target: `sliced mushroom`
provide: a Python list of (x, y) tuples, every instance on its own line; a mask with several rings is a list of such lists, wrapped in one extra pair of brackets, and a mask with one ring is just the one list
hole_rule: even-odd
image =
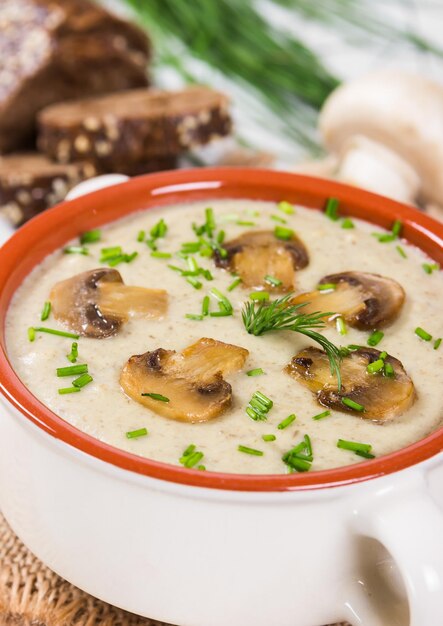
[[(227, 258), (222, 258), (219, 253), (214, 254), (216, 265), (237, 273), (242, 279), (242, 283), (245, 287), (258, 289), (265, 288), (270, 291), (285, 292), (292, 290), (294, 285), (295, 271), (306, 267), (309, 261), (308, 253), (302, 241), (293, 233), (287, 240), (280, 239), (276, 237), (273, 231), (249, 231), (234, 239), (223, 244), (224, 248), (227, 252)], [(265, 279), (266, 275), (277, 279), (282, 283), (277, 285), (269, 284)]]
[[(123, 368), (120, 379), (121, 386), (129, 397), (162, 416), (179, 421), (194, 423), (209, 421), (221, 414), (232, 402), (232, 387), (223, 377), (242, 368), (249, 353), (246, 349), (209, 338), (203, 338), (179, 353), (169, 350), (160, 349), (131, 357)], [(163, 400), (143, 394), (163, 395)]]
[[(416, 396), (413, 383), (399, 360), (389, 355), (383, 361), (393, 367), (392, 375), (386, 376), (383, 369), (375, 373), (368, 373), (367, 366), (381, 360), (382, 353), (376, 349), (363, 347), (351, 352), (348, 356), (344, 357), (341, 366), (342, 388), (338, 391), (337, 379), (331, 372), (328, 358), (325, 352), (317, 348), (309, 347), (298, 353), (284, 370), (314, 393), (320, 404), (332, 409), (351, 413), (362, 418), (380, 422), (389, 421), (405, 412), (413, 403)], [(344, 403), (344, 398), (364, 408), (359, 410)]]
[(74, 331), (84, 336), (96, 338), (103, 338), (115, 335), (130, 316), (144, 317), (161, 317), (166, 312), (167, 304), (167, 291), (125, 285), (119, 272), (115, 269), (101, 268), (95, 270), (87, 271), (55, 284), (50, 293), (53, 314), (55, 318), (65, 323)]
[(401, 285), (394, 280), (375, 274), (350, 271), (326, 276), (320, 280), (319, 285), (335, 285), (331, 290), (321, 290), (300, 294), (291, 300), (291, 304), (307, 303), (302, 309), (302, 313), (323, 312), (339, 313), (349, 325), (364, 330), (383, 327), (393, 322), (399, 314), (405, 299), (405, 293)]

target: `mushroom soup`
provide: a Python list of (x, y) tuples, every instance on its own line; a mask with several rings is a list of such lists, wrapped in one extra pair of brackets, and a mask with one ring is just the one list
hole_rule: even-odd
[(46, 406), (77, 428), (107, 443), (144, 457), (203, 470), (243, 473), (278, 473), (319, 470), (360, 462), (392, 452), (426, 436), (441, 424), (443, 412), (439, 390), (443, 384), (443, 347), (439, 349), (443, 285), (441, 272), (422, 252), (399, 239), (402, 224), (396, 223), (391, 234), (363, 221), (337, 218), (337, 204), (330, 202), (325, 214), (300, 207), (247, 200), (221, 200), (150, 210), (90, 232), (48, 257), (29, 275), (15, 295), (7, 316), (7, 342), (10, 361), (23, 382)]

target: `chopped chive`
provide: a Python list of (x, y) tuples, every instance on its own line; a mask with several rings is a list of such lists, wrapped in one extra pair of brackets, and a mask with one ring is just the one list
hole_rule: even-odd
[(211, 312), (209, 314), (210, 317), (225, 317), (232, 316), (232, 311), (228, 311), (224, 310), (223, 311), (219, 311)]
[(143, 242), (144, 241), (146, 236), (146, 232), (144, 230), (140, 230), (138, 233), (137, 237), (137, 241), (139, 242)]
[(289, 466), (291, 470), (294, 470), (298, 472), (302, 472), (309, 471), (312, 462), (310, 461), (293, 456), (291, 455), (285, 463)]
[(75, 387), (81, 388), (93, 381), (93, 377), (91, 376), (87, 373), (85, 373), (80, 376), (74, 380), (72, 381), (72, 385)]
[(167, 232), (168, 228), (162, 217), (151, 229), (150, 232), (150, 236), (154, 239), (161, 238), (165, 236)]
[(338, 439), (337, 443), (337, 447), (343, 449), (349, 450), (355, 452), (361, 452), (370, 453), (372, 449), (372, 445), (363, 443), (350, 441), (341, 439)]
[(384, 351), (380, 353), (380, 357), (379, 358), (384, 361), (387, 357), (388, 355), (386, 351)]
[(79, 239), (81, 244), (92, 243), (93, 243), (97, 242), (101, 240), (101, 231), (98, 229), (94, 229), (89, 231), (88, 231), (81, 234)]
[(340, 316), (336, 318), (336, 328), (339, 334), (342, 335), (346, 335), (347, 333), (347, 328), (344, 320), (342, 316)]
[(255, 222), (251, 221), (243, 220), (238, 220), (236, 223), (237, 225), (242, 226), (248, 226), (252, 227), (256, 225)]
[(224, 242), (226, 234), (224, 230), (221, 230), (217, 235), (217, 241), (220, 245), (221, 244)]
[(211, 281), (213, 280), (213, 277), (210, 271), (206, 269), (202, 268), (199, 268), (199, 274), (203, 276), (206, 280)]
[(330, 410), (327, 410), (323, 412), (312, 417), (313, 420), (319, 420), (327, 417), (330, 416), (331, 412)]
[(337, 284), (333, 283), (323, 283), (318, 285), (317, 285), (316, 289), (320, 291), (324, 291), (335, 290), (337, 286)]
[(64, 395), (72, 393), (80, 392), (81, 390), (80, 388), (76, 387), (68, 387), (66, 388), (60, 388), (59, 387), (58, 392), (60, 395)]
[(37, 332), (42, 332), (54, 335), (59, 336), (75, 339), (79, 339), (80, 335), (73, 333), (62, 331), (57, 330), (45, 327), (34, 327), (34, 331)]
[(132, 439), (137, 438), (148, 435), (148, 430), (145, 428), (141, 428), (136, 430), (126, 432), (126, 436), (128, 439)]
[(201, 471), (205, 471), (206, 469), (207, 468), (203, 465), (201, 464), (197, 466), (196, 469)]
[(101, 257), (100, 262), (105, 261), (110, 258), (116, 257), (122, 254), (122, 247), (120, 246), (112, 246), (114, 247), (102, 248), (101, 251)]
[(435, 263), (431, 264), (427, 263), (424, 263), (423, 262), (422, 267), (427, 274), (432, 274), (434, 270), (439, 270), (440, 268), (439, 264)]
[(439, 339), (435, 340), (434, 344), (433, 349), (436, 350), (438, 349), (442, 342), (442, 338), (437, 338)]
[(262, 437), (263, 441), (267, 442), (271, 442), (276, 440), (276, 436), (272, 434), (263, 434)]
[(294, 235), (294, 231), (291, 229), (286, 227), (280, 226), (276, 226), (274, 230), (274, 234), (276, 238), (283, 240), (290, 240)]
[(242, 445), (238, 445), (238, 451), (248, 454), (256, 456), (263, 456), (265, 452), (255, 449)]
[(199, 242), (187, 242), (183, 244), (182, 245), (182, 251), (186, 253), (187, 254), (194, 253), (199, 251), (201, 247), (201, 243)]
[(78, 344), (77, 342), (73, 342), (71, 347), (71, 351), (70, 354), (66, 355), (68, 359), (71, 363), (75, 363), (78, 357)]
[(27, 332), (28, 334), (28, 338), (30, 342), (33, 342), (35, 339), (36, 334), (35, 331), (34, 327), (29, 327)]
[(376, 330), (368, 337), (367, 342), (367, 344), (372, 347), (378, 345), (383, 338), (384, 337), (384, 333), (382, 331)]
[(199, 268), (198, 264), (195, 259), (195, 258), (191, 256), (187, 258), (187, 263), (190, 271), (194, 272), (198, 272)]
[(184, 451), (182, 455), (182, 458), (184, 458), (190, 455), (196, 450), (196, 446), (194, 444), (190, 444)]
[(199, 463), (204, 456), (204, 453), (197, 451), (196, 451), (186, 457), (184, 464), (185, 468), (192, 468)]
[(391, 233), (373, 233), (373, 235), (379, 242), (380, 243), (386, 243), (391, 242), (397, 239), (396, 235), (395, 235)]
[(374, 459), (375, 457), (376, 456), (370, 453), (359, 450), (354, 452), (356, 453), (355, 454), (361, 457), (368, 459)]
[(149, 397), (155, 400), (167, 403), (167, 402), (171, 401), (167, 397), (161, 394), (156, 393), (152, 393), (148, 392), (149, 393), (141, 393), (141, 396), (145, 397)]
[(339, 200), (336, 198), (331, 197), (327, 201), (325, 209), (325, 215), (330, 219), (333, 221), (338, 221), (339, 217), (338, 212), (339, 204)]
[(215, 230), (216, 226), (215, 220), (214, 213), (213, 209), (209, 207), (205, 209), (206, 224), (206, 232), (210, 235)]
[(430, 334), (422, 328), (421, 327), (417, 327), (415, 330), (415, 334), (420, 338), (425, 341), (431, 341), (432, 339), (432, 335)]
[(365, 407), (349, 398), (345, 397), (341, 398), (343, 404), (351, 409), (356, 411), (363, 412), (365, 411)]
[(401, 257), (406, 258), (407, 258), (407, 255), (405, 251), (402, 246), (398, 245), (397, 244), (396, 249), (397, 251)]
[(282, 224), (287, 224), (287, 220), (277, 215), (271, 215), (270, 218), (275, 221)]
[(380, 358), (380, 359), (377, 360), (369, 364), (368, 364), (366, 369), (369, 374), (374, 374), (378, 372), (383, 369), (385, 365), (384, 360)]
[(207, 316), (209, 314), (210, 300), (209, 296), (205, 296), (203, 299), (202, 304), (202, 314), (203, 316)]
[(156, 252), (157, 248), (156, 240), (152, 239), (147, 239), (145, 242), (147, 246), (148, 247), (152, 250)]
[(259, 391), (256, 391), (254, 395), (257, 398), (262, 402), (263, 402), (268, 409), (268, 410), (272, 408), (273, 406), (273, 401)]
[(249, 294), (249, 298), (254, 301), (260, 301), (269, 300), (270, 296), (269, 292), (265, 291), (257, 291)]
[(41, 321), (46, 321), (49, 317), (51, 310), (51, 303), (50, 301), (46, 301), (44, 304), (44, 306), (41, 315)]
[(281, 201), (277, 204), (277, 208), (281, 211), (288, 215), (293, 215), (295, 212), (294, 206), (290, 203), (286, 201)]
[(220, 222), (235, 222), (238, 218), (239, 220), (239, 215), (237, 214), (225, 214), (227, 215), (222, 215), (219, 219)]
[(394, 377), (395, 374), (394, 369), (391, 363), (385, 363), (384, 366), (384, 375), (387, 377)]
[(398, 238), (401, 232), (403, 227), (403, 223), (399, 220), (396, 220), (393, 224), (391, 231), (393, 235), (397, 238)]
[(263, 421), (267, 419), (267, 414), (273, 406), (273, 401), (259, 391), (256, 391), (249, 402), (246, 412), (249, 417), (255, 421)]
[(192, 277), (187, 277), (186, 280), (192, 287), (198, 290), (199, 289), (202, 287), (202, 283), (196, 279)]
[(125, 255), (121, 254), (114, 257), (110, 257), (105, 260), (106, 259), (100, 259), (100, 262), (106, 262), (110, 267), (114, 267), (121, 263), (125, 261)]
[(185, 318), (196, 321), (202, 321), (204, 318), (205, 317), (201, 314), (185, 314)]
[(227, 311), (232, 312), (233, 310), (232, 304), (230, 302), (218, 289), (214, 288), (210, 290), (210, 294), (214, 296), (217, 300), (225, 306), (226, 310)]
[(309, 456), (312, 456), (313, 453), (311, 440), (309, 436), (310, 435), (306, 435), (305, 434), (304, 439), (306, 446), (307, 452)]
[(138, 256), (138, 252), (136, 251), (132, 252), (134, 253), (122, 255), (124, 256), (124, 261), (127, 263), (129, 263), (133, 261)]
[(83, 374), (88, 372), (88, 364), (76, 364), (78, 365), (69, 366), (56, 369), (57, 377), (61, 377), (77, 375)]
[(172, 255), (171, 253), (155, 251), (150, 252), (150, 256), (154, 258), (165, 259), (169, 259), (173, 256)]
[(341, 228), (344, 229), (354, 229), (355, 227), (354, 222), (349, 218), (344, 218), (341, 224)]
[(286, 428), (294, 422), (296, 418), (296, 416), (295, 414), (291, 414), (281, 422), (278, 424), (277, 428), (280, 430), (282, 430)]
[(262, 375), (265, 373), (263, 369), (261, 368), (254, 368), (256, 369), (252, 369), (246, 372), (246, 375), (250, 377), (253, 377), (257, 376)]
[(85, 255), (85, 256), (89, 254), (89, 252), (87, 248), (83, 246), (76, 246), (72, 245), (74, 246), (68, 246), (63, 249), (64, 254), (78, 254)]
[(264, 281), (271, 285), (275, 287), (282, 285), (282, 281), (279, 279), (275, 277), (270, 275), (266, 275), (264, 278)]
[(227, 291), (230, 292), (234, 290), (242, 281), (243, 280), (239, 277), (238, 277), (228, 286)]

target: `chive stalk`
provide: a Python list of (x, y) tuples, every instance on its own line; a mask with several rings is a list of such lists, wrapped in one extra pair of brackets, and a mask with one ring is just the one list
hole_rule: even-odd
[(51, 310), (51, 303), (50, 301), (46, 301), (42, 310), (41, 317), (41, 321), (46, 321), (49, 317)]
[(73, 393), (80, 392), (81, 390), (80, 388), (76, 387), (68, 387), (66, 388), (60, 388), (58, 389), (58, 393), (61, 395), (65, 395)]
[(93, 243), (97, 242), (101, 240), (101, 231), (98, 229), (92, 229), (94, 230), (87, 231), (81, 234), (79, 239), (81, 244), (92, 243)]
[(336, 198), (331, 197), (327, 201), (325, 209), (325, 214), (330, 220), (334, 221), (338, 221), (339, 217), (338, 212), (339, 204), (339, 200)]
[(165, 402), (166, 403), (170, 401), (171, 400), (167, 397), (161, 394), (149, 392), (144, 392), (146, 393), (141, 393), (141, 396), (145, 397), (149, 397), (157, 401)]
[(367, 344), (372, 347), (374, 347), (380, 343), (384, 336), (384, 332), (377, 330), (376, 330), (368, 337), (367, 342)]
[(296, 212), (294, 206), (290, 203), (286, 201), (281, 201), (277, 204), (277, 208), (284, 213), (288, 215), (292, 215)]
[(341, 400), (344, 405), (351, 409), (359, 412), (363, 412), (365, 411), (365, 407), (349, 398), (345, 397), (344, 396)]
[(432, 340), (432, 335), (427, 332), (427, 331), (420, 327), (418, 327), (415, 329), (415, 333), (418, 337), (427, 342)]
[(242, 445), (238, 445), (238, 451), (251, 455), (258, 456), (263, 456), (265, 452), (255, 449)]
[(59, 368), (56, 369), (57, 377), (61, 377), (79, 375), (84, 374), (88, 372), (88, 364), (76, 364), (76, 365)]
[[(41, 332), (58, 336), (70, 338), (75, 339), (79, 339), (80, 335), (73, 333), (58, 330), (45, 327), (33, 327), (34, 333)], [(31, 329), (28, 329), (28, 335), (30, 330)]]
[(254, 368), (256, 369), (252, 369), (246, 372), (246, 375), (250, 377), (253, 377), (257, 376), (262, 375), (265, 373), (263, 369), (261, 368)]
[(276, 226), (274, 229), (274, 234), (276, 238), (283, 240), (289, 240), (294, 236), (294, 232), (292, 229), (282, 226)]
[(129, 439), (133, 439), (148, 435), (148, 430), (145, 428), (141, 428), (136, 430), (126, 432), (126, 437)]
[(323, 412), (312, 417), (313, 420), (320, 420), (325, 418), (331, 415), (331, 411), (329, 410), (327, 410)]
[(281, 422), (278, 424), (277, 428), (280, 430), (284, 430), (296, 420), (296, 416), (295, 414), (291, 414)]

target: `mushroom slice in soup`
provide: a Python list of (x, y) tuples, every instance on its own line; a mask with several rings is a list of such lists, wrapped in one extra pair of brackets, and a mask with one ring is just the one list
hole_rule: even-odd
[(224, 380), (224, 376), (236, 372), (242, 368), (249, 353), (246, 349), (209, 338), (203, 338), (179, 353), (171, 350), (159, 349), (130, 357), (123, 369), (120, 378), (120, 384), (128, 396), (160, 415), (175, 420), (192, 423), (209, 421), (220, 415), (232, 402), (232, 386)]
[(68, 279), (55, 284), (50, 293), (53, 314), (56, 319), (67, 324), (70, 328), (81, 335), (98, 339), (108, 337), (117, 333), (123, 324), (132, 316), (154, 318), (163, 316), (167, 308), (167, 292), (163, 290), (152, 289), (125, 285), (119, 272), (114, 269), (100, 268), (76, 275)]
[(315, 394), (320, 404), (334, 410), (349, 412), (362, 418), (380, 422), (384, 422), (394, 419), (406, 411), (414, 402), (416, 395), (413, 383), (399, 360), (387, 354), (383, 360), (381, 352), (373, 348), (361, 347), (344, 357), (341, 364), (342, 387), (339, 392), (335, 375), (331, 374), (328, 358), (325, 352), (317, 348), (309, 347), (298, 353), (286, 367), (285, 371)]
[[(288, 239), (280, 239), (271, 231), (249, 231), (234, 239), (223, 244), (224, 249), (228, 252), (226, 258), (222, 258), (218, 252), (214, 253), (216, 265), (236, 273), (240, 276), (245, 287), (258, 289), (265, 288), (270, 291), (281, 292), (292, 291), (295, 280), (295, 272), (307, 266), (309, 261), (308, 253), (302, 241), (288, 229)], [(266, 275), (277, 279), (276, 284), (269, 284), (265, 279)]]
[(304, 313), (323, 312), (331, 312), (341, 315), (349, 325), (362, 330), (369, 330), (386, 326), (394, 321), (401, 311), (405, 298), (405, 293), (401, 285), (394, 280), (375, 274), (350, 271), (326, 276), (319, 281), (319, 285), (327, 286), (331, 285), (331, 289), (320, 290), (301, 294), (291, 300), (291, 304), (307, 303), (300, 311)]

